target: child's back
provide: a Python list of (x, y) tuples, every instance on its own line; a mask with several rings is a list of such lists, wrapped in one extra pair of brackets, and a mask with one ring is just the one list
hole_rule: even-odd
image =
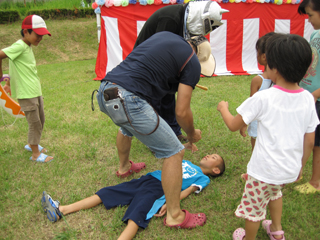
[(228, 103), (223, 101), (218, 104), (218, 109), (221, 113), (224, 121), (230, 130), (235, 131), (254, 120), (258, 120), (258, 134), (256, 142), (247, 170), (246, 184), (240, 204), (235, 212), (236, 216), (246, 219), (245, 230), (241, 228), (236, 229), (233, 235), (233, 239), (255, 239), (260, 223), (266, 216), (266, 207), (268, 206), (272, 220), (266, 220), (261, 224), (271, 239), (285, 239), (281, 224), (282, 202), (282, 189), (286, 183), (294, 182), (299, 177), (302, 167), (309, 157), (314, 143), (314, 130), (319, 123), (313, 103), (313, 98), (311, 94), (299, 87), (299, 83), (311, 63), (312, 53), (307, 41), (298, 35), (290, 35), (276, 34), (267, 40), (267, 74), (276, 85), (269, 89), (256, 93), (237, 108), (238, 115), (232, 116), (228, 109)]
[(258, 120), (259, 124), (258, 131), (258, 136), (256, 140), (256, 144), (247, 168), (247, 173), (252, 176), (264, 182), (275, 184), (280, 184), (289, 183), (295, 181), (301, 168), (301, 161), (303, 149), (304, 133), (315, 131), (309, 127), (310, 122), (313, 118), (314, 111), (313, 100), (310, 94), (302, 89), (296, 90), (288, 90), (278, 86), (273, 86), (272, 88), (256, 93), (253, 98), (246, 101), (236, 110), (242, 117), (245, 122), (250, 122), (254, 119)]

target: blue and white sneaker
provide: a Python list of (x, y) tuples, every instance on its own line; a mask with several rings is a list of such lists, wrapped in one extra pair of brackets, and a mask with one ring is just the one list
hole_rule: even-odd
[(41, 201), (42, 207), (45, 213), (47, 213), (47, 217), (51, 222), (55, 222), (59, 220), (62, 216), (62, 214), (59, 209), (60, 202), (56, 200), (53, 200), (51, 196), (44, 191), (42, 196)]

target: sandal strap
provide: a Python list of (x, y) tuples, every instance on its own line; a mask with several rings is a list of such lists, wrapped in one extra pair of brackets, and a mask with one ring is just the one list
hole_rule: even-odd
[(270, 240), (272, 236), (272, 239), (277, 239), (273, 236), (276, 235), (280, 235), (283, 237), (279, 240), (284, 239), (284, 231), (280, 230), (279, 231), (271, 232), (270, 233), (269, 237), (270, 235)]

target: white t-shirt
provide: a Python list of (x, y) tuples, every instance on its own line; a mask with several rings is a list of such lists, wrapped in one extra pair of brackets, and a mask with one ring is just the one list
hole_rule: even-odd
[(308, 91), (301, 89), (292, 91), (280, 87), (276, 85), (268, 89), (257, 93), (245, 101), (237, 108), (237, 112), (242, 116), (244, 122), (248, 124), (254, 120), (258, 120), (258, 133), (254, 149), (249, 163), (247, 167), (247, 173), (251, 176), (261, 181), (271, 184), (277, 185), (294, 182), (297, 178), (302, 165), (303, 146), (305, 133), (309, 133), (314, 132), (319, 122), (315, 109), (314, 99)]

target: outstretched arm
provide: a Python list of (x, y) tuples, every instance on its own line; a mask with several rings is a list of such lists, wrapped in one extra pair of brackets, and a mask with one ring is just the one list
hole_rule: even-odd
[(228, 102), (222, 101), (218, 104), (217, 110), (220, 112), (223, 119), (228, 128), (233, 132), (234, 132), (241, 129), (242, 127), (246, 125), (243, 120), (241, 115), (238, 114), (234, 117), (229, 111), (228, 106)]
[[(2, 59), (8, 58), (7, 57), (7, 56), (4, 52), (0, 50), (0, 78), (4, 77), (3, 76), (2, 65)], [(5, 91), (10, 95), (11, 95), (10, 80), (8, 80), (3, 88), (4, 88)]]
[(196, 147), (191, 144), (198, 142), (201, 138), (201, 133), (200, 129), (196, 129), (194, 128), (193, 119), (193, 115), (190, 106), (191, 98), (193, 89), (191, 86), (180, 83), (178, 89), (177, 99), (175, 113), (176, 111), (176, 119), (178, 123), (185, 132), (186, 132), (189, 142), (192, 146), (192, 152), (196, 151)]
[[(192, 193), (198, 190), (199, 188), (195, 186), (191, 186), (181, 192), (180, 196), (180, 200), (184, 199), (185, 198), (191, 194)], [(165, 215), (167, 208), (166, 204), (164, 204), (161, 208), (158, 214), (156, 214), (153, 216), (160, 217), (161, 217)]]

